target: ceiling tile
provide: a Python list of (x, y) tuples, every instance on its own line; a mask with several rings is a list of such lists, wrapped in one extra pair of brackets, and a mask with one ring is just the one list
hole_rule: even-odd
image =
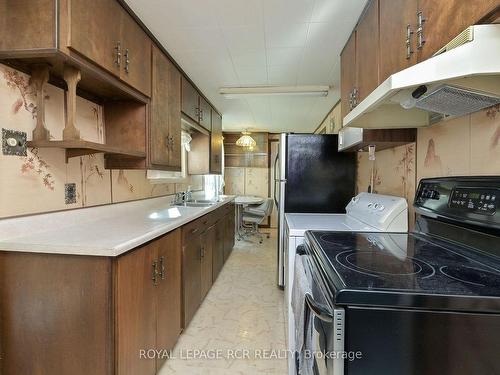
[(267, 70), (265, 69), (250, 67), (239, 67), (235, 66), (236, 73), (238, 77), (240, 85), (248, 86), (261, 85), (267, 85)]
[(335, 22), (348, 19), (352, 22), (352, 27), (354, 25), (365, 6), (368, 0), (355, 0), (345, 1), (323, 0), (315, 0), (311, 20), (311, 22)]
[(296, 85), (297, 82), (298, 64), (289, 64), (291, 65), (273, 66), (268, 66), (268, 83), (271, 85), (282, 85), (291, 86)]
[[(217, 12), (217, 17), (220, 27), (224, 28), (229, 27), (239, 27), (261, 25), (263, 24), (263, 17), (262, 0), (212, 0), (213, 8)], [(199, 4), (200, 0), (196, 0)]]
[(255, 50), (260, 49), (265, 49), (265, 43), (264, 30), (262, 26), (246, 26), (242, 27), (232, 27), (222, 28), (222, 32), (228, 48), (231, 50), (244, 49), (251, 49)]
[(289, 23), (306, 23), (310, 22), (313, 6), (313, 0), (264, 0), (264, 20), (267, 25), (281, 24), (284, 20)]
[(266, 25), (266, 43), (268, 48), (283, 47), (303, 47), (306, 43), (308, 28), (308, 23), (282, 23), (284, 22), (270, 25)]
[(265, 69), (266, 63), (266, 53), (265, 49), (253, 50), (230, 49), (230, 53), (232, 61), (235, 66), (244, 67), (260, 67), (261, 69)]
[(293, 64), (298, 64), (301, 60), (303, 48), (271, 48), (267, 50), (267, 62), (268, 66), (279, 66)]

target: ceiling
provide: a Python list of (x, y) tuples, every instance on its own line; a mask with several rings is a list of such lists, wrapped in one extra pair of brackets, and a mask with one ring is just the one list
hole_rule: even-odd
[[(277, 132), (285, 131), (306, 132), (313, 131), (340, 97), (340, 53), (365, 5), (368, 0), (127, 0), (128, 4), (193, 81), (223, 115), (223, 128), (227, 131), (239, 131), (244, 129)], [(269, 96), (238, 99), (224, 99), (218, 92), (221, 86), (254, 86), (259, 85), (331, 85), (328, 97)]]

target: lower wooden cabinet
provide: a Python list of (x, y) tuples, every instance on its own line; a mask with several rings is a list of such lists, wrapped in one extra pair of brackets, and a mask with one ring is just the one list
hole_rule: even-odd
[(234, 228), (235, 208), (234, 203), (230, 203), (184, 226), (182, 235), (183, 241), (182, 247), (183, 251), (182, 271), (183, 277), (183, 328), (187, 327), (213, 284), (230, 254), (234, 245)]
[(115, 308), (117, 375), (155, 374), (165, 360), (160, 358), (155, 359), (141, 358), (141, 350), (146, 351), (150, 349), (163, 350), (169, 350), (173, 348), (181, 331), (181, 235), (181, 230), (179, 229), (117, 259), (116, 270), (116, 304)]
[(182, 227), (118, 257), (83, 256), (10, 252), (0, 252), (0, 375), (60, 374), (83, 375), (154, 375), (165, 361), (165, 356), (150, 356), (155, 350), (161, 354), (173, 348), (184, 326), (191, 320), (221, 269), (234, 243), (234, 204), (227, 204)]

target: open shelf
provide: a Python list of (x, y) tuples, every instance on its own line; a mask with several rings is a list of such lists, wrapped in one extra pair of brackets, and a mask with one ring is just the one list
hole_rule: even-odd
[(27, 143), (28, 147), (37, 148), (58, 148), (65, 149), (66, 153), (66, 163), (69, 158), (92, 154), (99, 153), (103, 153), (106, 155), (118, 155), (125, 158), (142, 159), (146, 157), (146, 152), (127, 150), (121, 148), (83, 140), (70, 140), (66, 141), (30, 141)]

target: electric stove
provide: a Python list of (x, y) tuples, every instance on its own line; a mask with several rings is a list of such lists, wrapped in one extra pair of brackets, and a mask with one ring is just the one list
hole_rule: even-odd
[[(458, 177), (421, 179), (414, 201), (417, 218), (415, 231), (407, 233), (306, 231), (304, 246), (297, 249), (310, 285), (310, 291), (305, 293), (306, 311), (313, 324), (305, 322), (303, 336), (312, 338), (310, 351), (324, 354), (314, 359), (315, 374), (345, 374), (351, 375), (372, 374), (500, 374), (500, 364), (496, 350), (500, 345), (500, 192), (500, 176), (483, 177)], [(362, 352), (362, 358), (350, 361), (344, 358), (324, 356), (326, 352)]]

